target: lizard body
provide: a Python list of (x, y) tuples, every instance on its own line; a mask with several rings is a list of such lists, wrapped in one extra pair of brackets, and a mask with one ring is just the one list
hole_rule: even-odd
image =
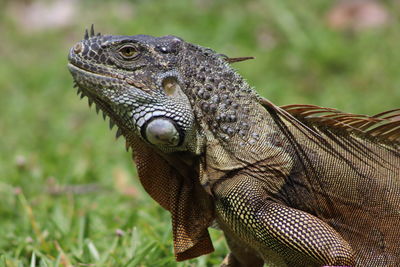
[(394, 110), (371, 116), (342, 113), (337, 110), (307, 105), (295, 105), (279, 107), (262, 98), (230, 67), (229, 63), (245, 59), (230, 59), (209, 49), (188, 43), (175, 36), (153, 37), (144, 35), (126, 36), (96, 35), (92, 27), (90, 35), (86, 32), (85, 38), (71, 49), (69, 55), (69, 68), (80, 93), (93, 101), (118, 127), (118, 135), (125, 135), (127, 146), (133, 149), (140, 180), (147, 191), (160, 205), (171, 212), (176, 260), (185, 260), (213, 251), (207, 228), (216, 222), (226, 236), (231, 252), (224, 261), (224, 266), (261, 266), (264, 262), (272, 266), (318, 266), (322, 265), (395, 266), (400, 264), (400, 140), (400, 111)]

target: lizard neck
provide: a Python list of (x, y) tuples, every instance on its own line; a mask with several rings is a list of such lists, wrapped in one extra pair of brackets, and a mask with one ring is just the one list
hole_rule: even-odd
[(260, 103), (259, 96), (240, 75), (238, 75), (222, 57), (201, 47), (192, 46), (187, 49), (199, 50), (203, 53), (187, 53), (191, 55), (196, 54), (197, 58), (184, 57), (182, 66), (187, 66), (183, 70), (185, 81), (184, 90), (192, 106), (195, 118), (206, 140), (205, 145), (206, 161), (216, 169), (223, 170), (230, 170), (240, 168), (270, 158), (274, 158), (282, 154), (282, 149), (278, 146), (276, 141), (280, 136), (277, 128), (267, 110)]

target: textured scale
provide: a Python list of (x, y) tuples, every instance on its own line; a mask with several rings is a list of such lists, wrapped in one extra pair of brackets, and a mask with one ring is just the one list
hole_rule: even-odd
[(126, 138), (127, 146), (133, 149), (140, 180), (146, 191), (163, 207), (171, 213), (175, 256), (178, 261), (192, 258), (214, 251), (207, 228), (215, 224), (224, 232), (231, 252), (223, 261), (222, 266), (262, 266), (265, 262), (271, 266), (400, 266), (400, 109), (369, 116), (344, 113), (333, 109), (307, 105), (292, 105), (279, 107), (260, 97), (228, 64), (249, 59), (249, 57), (231, 58), (208, 49), (188, 43), (175, 36), (153, 37), (144, 35), (116, 36), (96, 34), (92, 26), (90, 32), (86, 31), (84, 39), (71, 48), (69, 55), (69, 67), (80, 96), (85, 96), (110, 119), (110, 129), (115, 123), (118, 128), (117, 136), (122, 135)]

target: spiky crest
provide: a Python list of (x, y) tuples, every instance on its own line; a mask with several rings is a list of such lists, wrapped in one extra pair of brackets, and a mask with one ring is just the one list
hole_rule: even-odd
[(281, 106), (280, 108), (287, 112), (305, 124), (315, 125), (317, 127), (329, 127), (341, 131), (363, 136), (377, 139), (385, 143), (400, 145), (400, 109), (395, 109), (387, 111), (371, 116), (347, 113), (332, 108), (328, 108), (312, 105), (302, 105), (296, 104)]

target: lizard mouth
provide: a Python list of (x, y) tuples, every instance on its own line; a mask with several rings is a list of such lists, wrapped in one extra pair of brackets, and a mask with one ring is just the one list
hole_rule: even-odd
[[(92, 81), (101, 81), (105, 80), (110, 84), (122, 83), (121, 82), (122, 79), (123, 81), (123, 77), (117, 76), (110, 73), (106, 73), (106, 72), (102, 73), (91, 71), (80, 66), (76, 64), (70, 62), (69, 64), (68, 62), (68, 67), (76, 82), (80, 84), (80, 81), (88, 81), (92, 83), (94, 82)], [(97, 82), (98, 85), (102, 82)]]
[[(101, 88), (106, 87), (110, 88), (114, 87), (118, 85), (124, 84), (124, 86), (129, 87), (133, 89), (142, 89), (143, 85), (136, 82), (133, 79), (121, 74), (114, 74), (110, 72), (104, 71), (99, 71), (95, 72), (85, 68), (79, 65), (72, 62), (68, 62), (68, 67), (76, 83), (83, 87), (87, 88), (87, 90), (94, 90), (91, 88), (96, 88), (100, 86)], [(90, 84), (90, 86), (85, 86), (85, 84)]]

